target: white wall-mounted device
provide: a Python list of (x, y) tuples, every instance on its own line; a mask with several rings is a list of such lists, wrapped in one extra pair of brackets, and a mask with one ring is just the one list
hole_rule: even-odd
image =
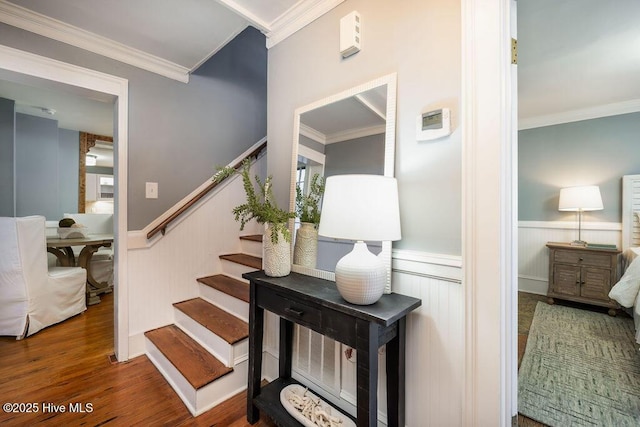
[(340, 19), (340, 52), (343, 58), (350, 56), (360, 51), (361, 45), (361, 19), (360, 14), (356, 11), (354, 11)]
[(424, 112), (417, 117), (416, 139), (419, 141), (426, 141), (441, 138), (451, 134), (450, 115), (450, 111), (447, 107), (441, 109)]

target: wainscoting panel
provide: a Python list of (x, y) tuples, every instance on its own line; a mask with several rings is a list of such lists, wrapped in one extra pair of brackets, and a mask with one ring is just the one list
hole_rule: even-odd
[[(242, 180), (236, 177), (214, 191), (212, 195), (204, 199), (189, 214), (168, 230), (165, 236), (157, 239), (153, 245), (129, 250), (129, 295), (131, 303), (129, 319), (130, 342), (134, 345), (140, 341), (136, 337), (151, 329), (174, 322), (172, 303), (198, 296), (197, 278), (221, 272), (220, 254), (240, 251), (239, 225), (234, 219), (230, 209), (244, 202), (245, 194), (242, 185)], [(131, 348), (131, 358), (145, 349)], [(249, 224), (242, 234), (252, 234), (251, 226), (256, 225)], [(134, 231), (133, 239), (139, 238)]]
[[(519, 275), (518, 286), (519, 290), (535, 294), (546, 295), (548, 286), (549, 264), (546, 242), (570, 242), (578, 238), (577, 222), (561, 221), (519, 221), (518, 249)], [(588, 242), (621, 245), (621, 223), (583, 222), (582, 233), (582, 239)]]

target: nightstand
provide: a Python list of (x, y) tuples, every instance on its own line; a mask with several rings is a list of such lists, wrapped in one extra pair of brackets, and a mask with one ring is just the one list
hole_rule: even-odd
[(605, 307), (609, 308), (608, 314), (614, 317), (619, 306), (615, 300), (611, 300), (608, 296), (610, 289), (618, 281), (618, 257), (621, 251), (617, 249), (599, 248), (576, 246), (566, 243), (549, 242), (546, 246), (550, 249), (549, 256), (549, 276), (548, 303), (553, 304), (555, 298)]

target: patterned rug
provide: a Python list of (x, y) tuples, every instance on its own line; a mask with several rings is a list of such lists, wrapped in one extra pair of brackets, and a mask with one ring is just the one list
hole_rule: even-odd
[(536, 308), (519, 374), (519, 412), (523, 415), (554, 427), (577, 426), (596, 426), (635, 427), (640, 426), (640, 353), (634, 339), (633, 319), (625, 317), (611, 317), (606, 314), (539, 302)]

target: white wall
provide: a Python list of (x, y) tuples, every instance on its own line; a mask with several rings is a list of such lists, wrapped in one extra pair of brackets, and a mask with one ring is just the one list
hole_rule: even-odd
[[(396, 174), (399, 184), (403, 238), (393, 247), (456, 255), (461, 254), (461, 140), (459, 127), (460, 79), (460, 2), (429, 0), (407, 0), (400, 2), (381, 0), (348, 0), (268, 51), (268, 106), (269, 172), (273, 174), (277, 200), (284, 205), (288, 202), (294, 109), (392, 72), (398, 72)], [(449, 107), (452, 112), (453, 133), (450, 137), (430, 142), (416, 142), (415, 119), (424, 108)], [(343, 60), (339, 52), (339, 19), (353, 10), (357, 10), (362, 16), (362, 51)]]
[[(294, 109), (390, 73), (397, 72), (398, 80), (396, 151), (395, 169), (399, 184), (403, 240), (395, 243), (393, 290), (422, 299), (423, 305), (409, 317), (407, 328), (407, 426), (462, 426), (463, 401), (464, 305), (459, 256), (461, 249), (461, 141), (459, 125), (461, 78), (460, 3), (431, 0), (408, 0), (400, 2), (381, 0), (347, 0), (327, 14), (271, 49), (269, 53), (268, 88), (268, 165), (280, 203), (288, 202)], [(450, 137), (430, 142), (416, 142), (415, 119), (423, 109), (433, 109), (446, 106), (451, 109), (453, 132)], [(339, 53), (339, 19), (355, 9), (362, 16), (362, 51), (343, 60)], [(430, 254), (454, 255), (456, 266), (442, 266)]]

